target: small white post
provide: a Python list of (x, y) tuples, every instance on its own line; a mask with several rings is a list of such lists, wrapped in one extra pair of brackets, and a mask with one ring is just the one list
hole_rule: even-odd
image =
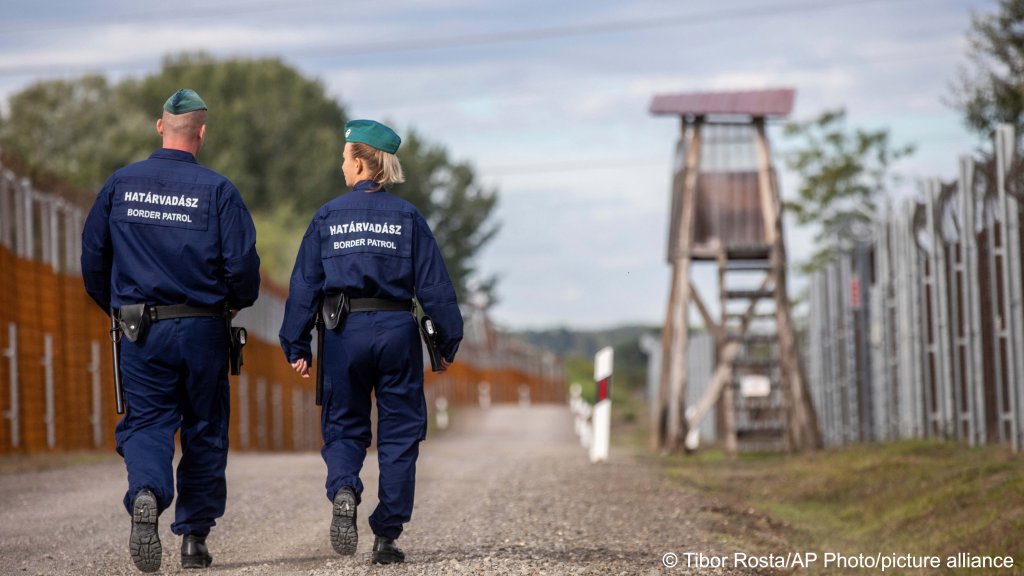
[(582, 404), (583, 402), (581, 397), (582, 391), (582, 387), (579, 383), (573, 382), (570, 386), (570, 398), (569, 403), (570, 411), (574, 417), (574, 432), (579, 437), (582, 432)]
[(531, 402), (530, 395), (530, 387), (526, 384), (520, 384), (518, 388), (518, 400), (519, 406), (525, 408), (529, 407)]
[[(688, 432), (685, 438), (685, 446), (688, 451), (695, 451), (699, 447), (700, 439), (700, 430), (699, 425), (691, 428)], [(697, 413), (696, 407), (692, 406), (686, 407), (685, 415), (688, 422), (694, 421), (694, 418)]]
[(448, 406), (448, 402), (446, 398), (442, 396), (438, 396), (435, 401), (435, 405), (436, 411), (435, 415), (437, 428), (440, 430), (446, 430), (449, 424)]
[(593, 427), (591, 422), (591, 418), (593, 411), (593, 407), (584, 401), (581, 408), (580, 441), (582, 447), (589, 451), (592, 445), (593, 433)]
[(480, 408), (487, 409), (491, 406), (490, 386), (489, 382), (483, 381), (478, 384), (478, 400)]
[(604, 347), (595, 356), (595, 368), (594, 377), (597, 388), (597, 394), (593, 412), (593, 438), (590, 447), (590, 460), (595, 463), (608, 460), (610, 433), (611, 400), (610, 393), (613, 368), (613, 347)]

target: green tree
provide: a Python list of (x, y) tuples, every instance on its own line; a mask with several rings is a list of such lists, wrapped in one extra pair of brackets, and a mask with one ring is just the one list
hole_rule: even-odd
[(990, 14), (974, 14), (968, 36), (968, 64), (960, 67), (958, 78), (951, 90), (951, 104), (963, 114), (966, 125), (984, 139), (990, 138), (995, 126), (1001, 123), (1009, 123), (1016, 126), (1018, 135), (1024, 134), (1024, 0), (1000, 0), (998, 10)]
[[(310, 205), (319, 205), (342, 191), (345, 183), (340, 169), (341, 138), (346, 118), (340, 105), (328, 95), (321, 82), (309, 79), (278, 59), (244, 59), (216, 60), (204, 54), (188, 54), (166, 58), (161, 72), (138, 80), (128, 80), (119, 87), (126, 99), (151, 108), (153, 103), (160, 103), (175, 90), (184, 87), (194, 88), (210, 106), (208, 138), (200, 155), (204, 164), (229, 176), (243, 194), (249, 208), (255, 213), (276, 212), (298, 208), (304, 213)], [(160, 144), (152, 132), (153, 143), (144, 149)]]
[(97, 188), (111, 172), (140, 155), (131, 137), (135, 131), (154, 130), (149, 118), (132, 105), (102, 76), (90, 75), (73, 81), (49, 81), (35, 83), (10, 98), (8, 113), (0, 125), (0, 140), (4, 148), (21, 157), (30, 173), (24, 175), (37, 180), (44, 174), (55, 174), (77, 187), (90, 189)]
[(798, 174), (800, 181), (796, 200), (784, 201), (785, 208), (801, 225), (816, 224), (820, 227), (816, 239), (821, 247), (804, 267), (805, 273), (817, 269), (829, 255), (829, 250), (821, 241), (841, 224), (866, 219), (878, 209), (877, 203), (900, 179), (892, 170), (892, 164), (913, 152), (914, 146), (893, 147), (887, 129), (873, 131), (858, 129), (848, 132), (845, 125), (845, 111), (840, 109), (825, 112), (810, 121), (788, 123), (785, 128), (785, 136), (798, 140), (797, 147), (785, 156), (787, 166)]
[[(208, 137), (200, 156), (201, 163), (229, 176), (241, 192), (256, 221), (258, 245), (266, 273), (279, 282), (287, 282), (300, 239), (314, 211), (326, 201), (347, 191), (341, 171), (342, 137), (346, 116), (340, 104), (328, 95), (322, 83), (308, 78), (278, 59), (215, 59), (202, 53), (167, 57), (159, 73), (111, 85), (102, 75), (67, 81), (45, 81), (34, 84), (10, 98), (9, 113), (0, 119), (0, 145), (22, 157), (32, 172), (52, 173), (83, 189), (97, 190), (113, 170), (146, 157), (161, 143), (154, 127), (164, 99), (182, 86), (196, 89), (210, 106)], [(460, 296), (467, 296), (470, 284), (492, 290), (495, 279), (478, 279), (474, 258), (498, 230), (491, 221), (497, 194), (478, 185), (471, 165), (451, 161), (442, 145), (429, 144), (411, 132), (400, 151), (408, 180), (394, 190), (418, 207), (432, 225)]]

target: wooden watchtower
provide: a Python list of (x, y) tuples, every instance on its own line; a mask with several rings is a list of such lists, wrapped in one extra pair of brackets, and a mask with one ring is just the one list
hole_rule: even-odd
[[(651, 441), (655, 448), (673, 452), (681, 449), (688, 430), (694, 430), (710, 409), (718, 409), (719, 427), (730, 455), (741, 449), (795, 450), (819, 446), (820, 437), (795, 336), (786, 289), (786, 258), (779, 191), (766, 132), (767, 117), (785, 118), (792, 110), (794, 89), (733, 92), (656, 95), (650, 107), (651, 114), (679, 116), (681, 133), (677, 144), (672, 191), (668, 259), (673, 271), (662, 344), (662, 373)], [(686, 407), (689, 305), (692, 301), (715, 341), (717, 362), (713, 377), (696, 405)], [(717, 265), (720, 307), (717, 320), (692, 280), (692, 268), (697, 264)]]

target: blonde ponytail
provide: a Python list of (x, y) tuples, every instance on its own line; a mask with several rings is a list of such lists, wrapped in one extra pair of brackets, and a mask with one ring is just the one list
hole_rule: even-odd
[(351, 154), (354, 159), (359, 159), (366, 163), (368, 172), (372, 175), (371, 179), (375, 181), (381, 187), (404, 182), (405, 178), (400, 162), (396, 155), (374, 148), (366, 144), (355, 142), (351, 144)]

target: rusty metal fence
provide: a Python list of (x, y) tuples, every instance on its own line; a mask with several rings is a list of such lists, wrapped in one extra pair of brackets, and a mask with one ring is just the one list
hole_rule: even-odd
[(889, 206), (886, 215), (851, 221), (833, 231), (835, 258), (811, 278), (807, 350), (812, 391), (826, 445), (911, 438), (938, 438), (962, 441), (969, 444), (1006, 443), (1019, 452), (1024, 441), (1024, 328), (1021, 211), (1024, 200), (1024, 163), (1016, 151), (1013, 127), (1003, 125), (996, 131), (992, 158), (984, 161), (961, 157), (957, 182), (928, 181), (922, 198)]
[[(0, 454), (112, 448), (115, 415), (107, 318), (84, 292), (79, 266), (80, 240), (86, 210), (57, 194), (44, 193), (0, 163), (0, 368)], [(302, 380), (287, 365), (277, 345), (277, 334), (284, 312), (285, 290), (264, 279), (259, 299), (254, 306), (242, 311), (235, 323), (246, 326), (250, 335), (241, 376), (231, 378), (231, 404), (230, 440), (233, 450), (306, 450), (320, 447), (319, 412), (315, 405), (312, 380)], [(488, 402), (519, 402), (524, 393), (535, 402), (565, 401), (565, 377), (561, 362), (556, 356), (513, 341), (492, 325), (481, 307), (466, 307), (467, 331), (456, 362), (445, 374), (427, 373), (425, 391), (429, 407), (441, 396), (453, 404), (479, 403), (484, 395)]]

